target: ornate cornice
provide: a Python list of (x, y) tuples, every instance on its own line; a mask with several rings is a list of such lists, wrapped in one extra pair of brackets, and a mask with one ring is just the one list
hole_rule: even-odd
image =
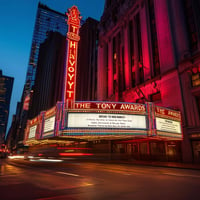
[(116, 25), (120, 23), (125, 24), (127, 23), (123, 21), (128, 19), (127, 15), (129, 10), (138, 2), (140, 2), (140, 0), (114, 0), (110, 3), (112, 4), (108, 7), (105, 6), (105, 8), (99, 24), (100, 33), (101, 32), (107, 32), (111, 29)]

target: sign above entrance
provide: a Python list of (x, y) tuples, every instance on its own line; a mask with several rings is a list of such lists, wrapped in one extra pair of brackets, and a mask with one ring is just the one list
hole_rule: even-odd
[(147, 129), (146, 120), (146, 116), (140, 115), (117, 114), (101, 113), (68, 113), (67, 123), (68, 121), (67, 127), (70, 128), (96, 128), (121, 129)]
[(182, 136), (181, 119), (181, 115), (180, 111), (177, 111), (165, 108), (159, 106), (155, 106), (155, 123), (157, 136), (164, 137), (169, 137), (181, 138), (182, 140)]
[(180, 111), (177, 111), (161, 107), (157, 106), (155, 106), (155, 113), (156, 117), (167, 118), (173, 119), (177, 121), (181, 121), (181, 115)]
[(92, 110), (98, 112), (104, 112), (108, 111), (108, 112), (112, 111), (121, 112), (128, 112), (144, 114), (147, 112), (146, 105), (144, 104), (132, 103), (128, 103), (110, 102), (75, 102), (74, 104), (74, 108), (75, 110), (79, 110), (80, 112), (83, 110), (88, 110), (88, 111)]

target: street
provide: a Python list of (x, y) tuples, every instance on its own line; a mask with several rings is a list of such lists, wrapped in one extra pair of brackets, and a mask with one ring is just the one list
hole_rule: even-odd
[(191, 170), (163, 167), (155, 167), (124, 164), (103, 163), (91, 162), (85, 162), (77, 160), (70, 160), (62, 162), (46, 162), (49, 160), (39, 161), (28, 161), (21, 159), (9, 159), (5, 160), (1, 160), (0, 181), (0, 199), (3, 200), (65, 200), (121, 200), (128, 199), (149, 200), (166, 199), (177, 200), (200, 199), (200, 194), (199, 190), (200, 186), (200, 170)]

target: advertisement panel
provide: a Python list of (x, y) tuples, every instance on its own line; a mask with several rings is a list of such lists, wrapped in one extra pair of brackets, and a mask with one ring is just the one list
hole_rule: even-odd
[(181, 124), (180, 122), (168, 119), (160, 118), (156, 117), (156, 124), (157, 130), (162, 131), (174, 133), (180, 133), (181, 135)]
[(177, 111), (166, 108), (155, 106), (155, 113), (156, 131), (158, 136), (161, 136), (171, 138), (173, 137), (182, 139), (181, 117), (181, 115), (180, 111)]
[(68, 113), (67, 123), (67, 127), (70, 128), (97, 128), (124, 129), (147, 129), (146, 118), (146, 116), (140, 115), (117, 114), (99, 113)]
[(44, 124), (44, 133), (52, 131), (54, 131), (55, 121), (55, 116), (52, 116), (52, 117), (45, 119)]
[(31, 127), (30, 128), (28, 139), (35, 138), (36, 133), (37, 125), (35, 125)]

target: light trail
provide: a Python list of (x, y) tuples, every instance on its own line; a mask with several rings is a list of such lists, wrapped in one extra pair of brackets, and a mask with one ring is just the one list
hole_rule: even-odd
[(183, 177), (187, 177), (200, 178), (200, 176), (198, 175), (194, 175), (184, 174), (170, 173), (163, 173), (164, 175), (175, 176)]
[(78, 176), (80, 175), (71, 173), (63, 172), (57, 172), (55, 173), (67, 175), (70, 176), (71, 176), (80, 177)]

